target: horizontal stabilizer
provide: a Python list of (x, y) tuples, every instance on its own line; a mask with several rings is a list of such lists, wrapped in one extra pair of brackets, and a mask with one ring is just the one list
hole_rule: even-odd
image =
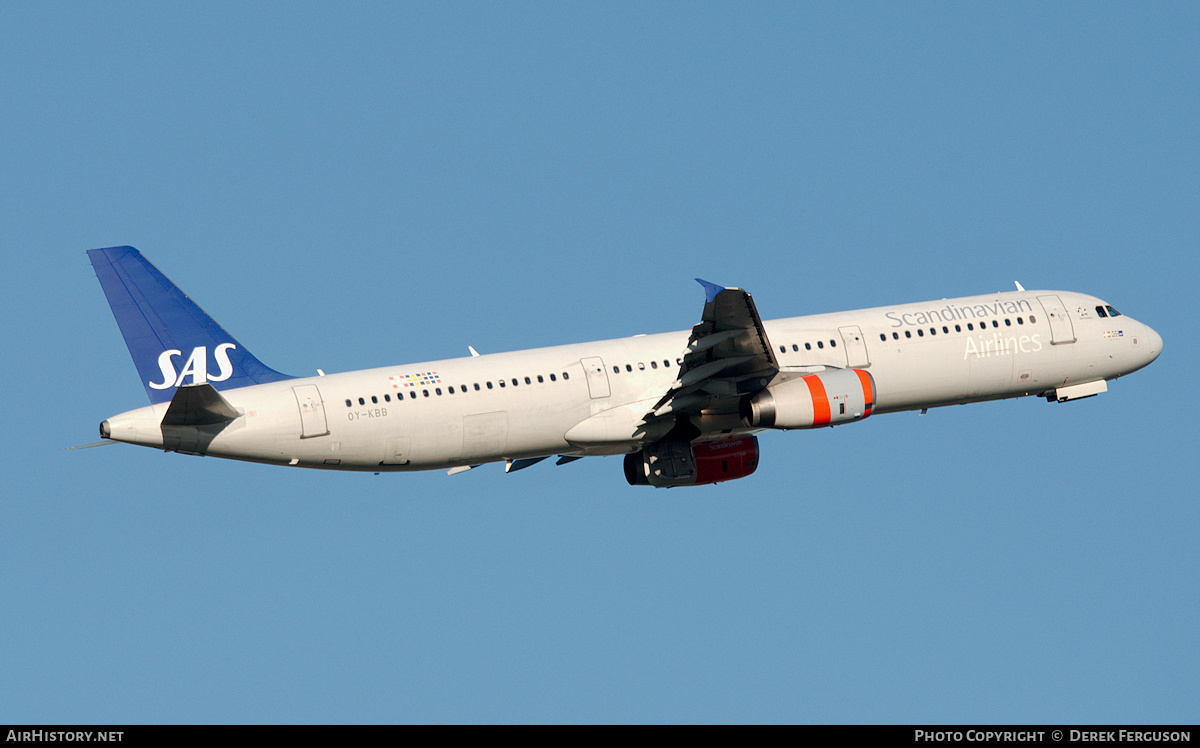
[(210, 383), (179, 386), (161, 422), (163, 426), (200, 426), (218, 424), (236, 419), (240, 414), (220, 394)]

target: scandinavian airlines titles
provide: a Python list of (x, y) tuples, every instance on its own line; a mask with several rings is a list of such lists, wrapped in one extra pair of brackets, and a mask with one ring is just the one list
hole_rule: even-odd
[[(892, 327), (923, 326), (940, 323), (992, 318), (1010, 314), (1033, 313), (1033, 308), (1026, 298), (1013, 301), (997, 301), (991, 304), (980, 304), (960, 306), (951, 303), (942, 308), (913, 312), (888, 312), (884, 315), (892, 322)], [(1042, 351), (1041, 334), (1004, 336), (998, 331), (990, 335), (969, 336), (965, 339), (964, 360), (973, 356), (986, 358), (997, 355), (1009, 355), (1017, 352), (1032, 353)]]
[(1033, 308), (1027, 299), (1020, 299), (1015, 301), (997, 301), (992, 304), (978, 304), (959, 307), (954, 304), (947, 304), (944, 308), (917, 312), (888, 312), (884, 315), (892, 322), (892, 327), (911, 326), (918, 326), (936, 323), (991, 317), (1006, 314), (1033, 313)]

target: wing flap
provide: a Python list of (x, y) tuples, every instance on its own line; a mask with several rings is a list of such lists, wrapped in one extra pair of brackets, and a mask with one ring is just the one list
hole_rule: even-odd
[(704, 412), (736, 412), (738, 399), (743, 394), (762, 389), (780, 370), (751, 295), (742, 289), (724, 287), (697, 279), (707, 292), (701, 322), (692, 329), (677, 379), (645, 417), (646, 423), (661, 419)]

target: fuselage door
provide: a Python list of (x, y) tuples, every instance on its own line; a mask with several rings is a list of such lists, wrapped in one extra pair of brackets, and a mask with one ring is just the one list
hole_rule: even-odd
[(583, 358), (581, 360), (585, 373), (591, 398), (596, 399), (610, 396), (609, 384), (602, 360), (600, 357)]
[(847, 358), (847, 365), (852, 368), (864, 368), (870, 366), (865, 343), (861, 330), (858, 326), (845, 326), (839, 328)]
[(301, 439), (326, 435), (329, 433), (322, 399), (316, 384), (308, 384), (293, 387), (300, 413), (302, 429)]
[(1076, 342), (1076, 337), (1073, 331), (1073, 326), (1066, 312), (1066, 308), (1057, 295), (1038, 296), (1038, 299), (1045, 311), (1049, 320), (1052, 338), (1051, 343), (1056, 345)]

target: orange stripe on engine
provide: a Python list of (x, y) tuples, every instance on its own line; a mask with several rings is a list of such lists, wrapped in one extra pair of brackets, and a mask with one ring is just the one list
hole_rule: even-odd
[(813, 426), (829, 425), (831, 418), (831, 411), (827, 393), (821, 380), (816, 374), (803, 377), (810, 390), (814, 413)]
[(874, 394), (872, 380), (868, 373), (858, 368), (853, 370), (859, 379), (863, 389), (865, 403), (864, 418), (868, 417), (872, 413), (874, 402)]

